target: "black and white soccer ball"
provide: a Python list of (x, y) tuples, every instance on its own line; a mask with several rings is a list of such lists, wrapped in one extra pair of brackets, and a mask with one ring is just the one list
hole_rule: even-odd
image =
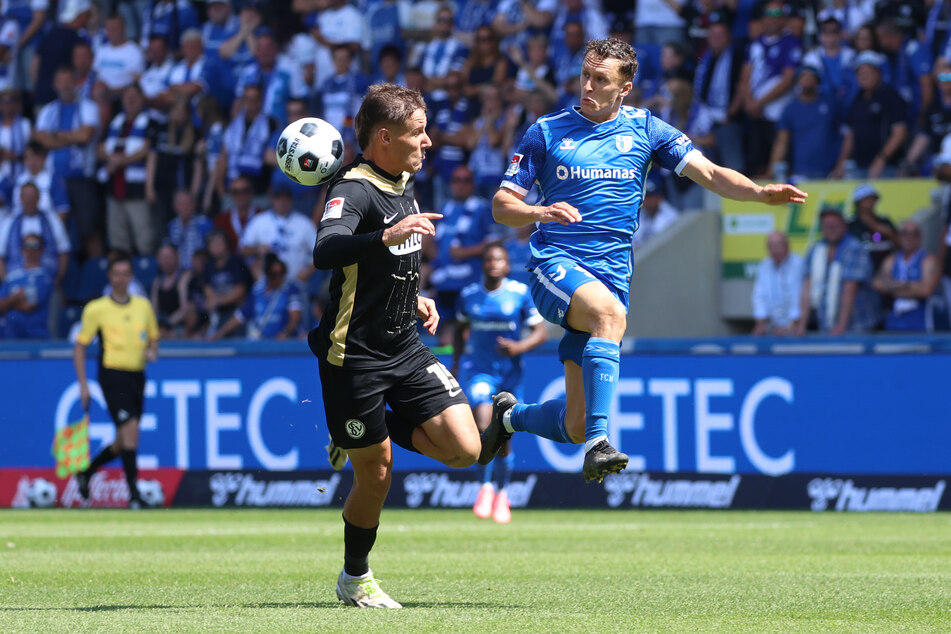
[(330, 179), (341, 168), (344, 152), (344, 145), (340, 132), (325, 120), (309, 117), (294, 121), (285, 128), (279, 138), (276, 148), (277, 163), (282, 172), (292, 180), (303, 185), (316, 186)]
[(43, 478), (36, 478), (30, 484), (27, 493), (28, 500), (30, 507), (39, 508), (49, 508), (56, 505), (58, 494), (56, 486), (51, 482)]
[(164, 491), (160, 482), (156, 480), (138, 480), (137, 486), (141, 499), (150, 507), (160, 507), (164, 505), (165, 498)]

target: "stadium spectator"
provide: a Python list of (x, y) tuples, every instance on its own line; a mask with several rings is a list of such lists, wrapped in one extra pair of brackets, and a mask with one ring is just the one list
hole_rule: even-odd
[(461, 73), (464, 80), (463, 91), (466, 97), (473, 99), (478, 99), (481, 88), (484, 84), (493, 84), (502, 90), (508, 92), (516, 73), (516, 65), (502, 52), (498, 37), (493, 30), (487, 27), (481, 27), (476, 31), (475, 46), (463, 64)]
[(13, 19), (16, 25), (16, 39), (14, 44), (15, 58), (13, 62), (14, 72), (13, 76), (14, 86), (19, 89), (28, 92), (32, 92), (33, 86), (30, 73), (30, 69), (41, 34), (47, 22), (49, 5), (48, 0), (22, 0), (4, 3), (5, 18)]
[(264, 275), (254, 285), (247, 301), (212, 336), (213, 341), (227, 336), (232, 332), (245, 325), (247, 336), (250, 340), (271, 339), (281, 340), (295, 338), (299, 335), (303, 307), (307, 304), (303, 293), (296, 283), (287, 279), (287, 267), (275, 254), (267, 254), (264, 259)]
[[(212, 0), (207, 3), (207, 20), (201, 27), (201, 38), (204, 48), (204, 76), (208, 91), (226, 111), (230, 111), (236, 84), (236, 68), (240, 65), (230, 48), (226, 49), (226, 44), (241, 33), (242, 25), (239, 17), (233, 15), (231, 0)], [(223, 54), (223, 49), (232, 54), (227, 57)]]
[(231, 319), (234, 313), (245, 301), (252, 285), (251, 275), (241, 257), (231, 251), (228, 244), (227, 237), (223, 232), (216, 230), (209, 234), (206, 242), (208, 258), (199, 278), (203, 286), (203, 299), (200, 303), (201, 309), (207, 313), (209, 324), (209, 336), (213, 334), (219, 327)]
[(161, 245), (157, 252), (158, 273), (153, 281), (151, 289), (151, 302), (156, 316), (161, 339), (177, 339), (184, 336), (187, 317), (194, 307), (189, 304), (188, 287), (192, 275), (188, 269), (180, 266), (179, 251), (174, 244), (167, 242)]
[(679, 210), (665, 199), (665, 182), (663, 178), (652, 171), (645, 180), (643, 201), (638, 218), (639, 224), (633, 238), (633, 246), (642, 246), (674, 224), (680, 215)]
[(686, 23), (680, 16), (680, 10), (687, 0), (639, 0), (636, 4), (634, 18), (636, 26), (635, 41), (641, 45), (651, 44), (659, 46), (671, 42), (686, 43)]
[(172, 68), (167, 78), (167, 90), (169, 101), (174, 101), (183, 97), (197, 103), (198, 99), (208, 90), (208, 73), (204, 51), (202, 31), (196, 28), (192, 28), (183, 33), (181, 39), (181, 47), (182, 57)]
[(196, 200), (188, 190), (178, 190), (174, 192), (173, 205), (176, 217), (168, 223), (168, 239), (170, 243), (177, 247), (183, 261), (190, 263), (193, 253), (204, 245), (206, 238), (213, 228), (212, 222), (204, 215), (196, 214)]
[(325, 0), (325, 5), (322, 9), (306, 18), (305, 22), (313, 22), (312, 32), (316, 28), (315, 38), (320, 45), (328, 48), (332, 48), (337, 45), (345, 45), (350, 49), (353, 59), (361, 60), (361, 45), (364, 39), (364, 15), (347, 0)]
[(59, 287), (67, 268), (71, 245), (66, 229), (59, 217), (53, 214), (42, 213), (39, 208), (40, 192), (34, 183), (24, 183), (20, 189), (20, 198), (21, 212), (5, 221), (0, 223), (0, 281), (6, 276), (6, 272), (23, 266), (25, 256), (21, 248), (26, 235), (39, 235), (44, 246), (41, 258), (42, 266), (51, 274), (55, 286)]
[(551, 45), (553, 50), (552, 57), (552, 65), (556, 82), (556, 86), (560, 97), (569, 99), (573, 102), (578, 90), (578, 78), (583, 60), (585, 48), (585, 33), (581, 21), (569, 20), (564, 23), (560, 40), (553, 38)]
[[(522, 355), (544, 343), (548, 336), (544, 322), (534, 305), (527, 286), (508, 278), (510, 267), (507, 251), (500, 243), (485, 247), (481, 260), (482, 280), (463, 289), (454, 312), (459, 325), (455, 330), (452, 374), (458, 376), (471, 405), (476, 423), (481, 432), (489, 425), (492, 415), (492, 395), (504, 390), (517, 395), (522, 392)], [(508, 445), (500, 450), (501, 460), (494, 461), (483, 467), (482, 484), (473, 508), (474, 513), (481, 518), (492, 517), (495, 522), (503, 524), (511, 522), (511, 511), (507, 491), (514, 466), (514, 454)], [(493, 483), (493, 467), (497, 461), (500, 473), (496, 475), (499, 485), (497, 490)]]
[(49, 151), (48, 162), (52, 169), (54, 177), (65, 179), (70, 202), (85, 253), (89, 257), (100, 257), (103, 252), (101, 233), (103, 224), (98, 185), (95, 180), (97, 137), (99, 130), (99, 115), (95, 102), (77, 100), (75, 79), (72, 69), (68, 67), (60, 67), (55, 74), (54, 83), (58, 97), (41, 109), (37, 117), (34, 138)]
[(757, 176), (764, 176), (768, 168), (770, 156), (775, 136), (775, 126), (792, 95), (796, 69), (801, 59), (800, 40), (787, 30), (787, 16), (784, 4), (779, 0), (770, 0), (764, 5), (762, 23), (763, 33), (750, 44), (748, 56), (739, 85), (744, 111), (748, 117), (747, 143), (747, 173)]
[(820, 91), (822, 71), (815, 67), (803, 65), (799, 70), (796, 95), (786, 106), (777, 124), (777, 132), (771, 155), (768, 175), (783, 181), (789, 174), (795, 178), (816, 179), (827, 178), (834, 168), (841, 141), (836, 104), (832, 98)]
[(54, 279), (49, 270), (42, 265), (43, 251), (43, 237), (38, 234), (27, 234), (22, 237), (20, 248), (22, 255), (22, 264), (8, 269), (0, 284), (0, 316), (4, 317), (0, 321), (4, 326), (0, 338), (13, 339), (49, 339), (50, 334), (48, 325), (51, 295), (54, 289)]
[(474, 36), (477, 29), (483, 26), (491, 26), (495, 11), (496, 4), (495, 0), (470, 0), (460, 4), (459, 9), (455, 16), (455, 25), (454, 36), (467, 48), (471, 48), (474, 44)]
[(271, 170), (265, 164), (264, 156), (266, 152), (273, 154), (273, 149), (268, 144), (279, 125), (262, 109), (263, 95), (261, 87), (256, 85), (247, 85), (240, 100), (235, 102), (241, 107), (224, 129), (221, 151), (216, 164), (216, 186), (220, 197), (224, 197), (228, 184), (240, 174), (250, 179), (254, 186), (256, 196), (262, 197), (266, 194), (270, 181)]
[(519, 0), (500, 0), (496, 5), (494, 14), (490, 25), (492, 30), (500, 37), (503, 50), (509, 50), (513, 47), (523, 47), (526, 43), (529, 35), (535, 33), (547, 33), (554, 20), (554, 11), (558, 4), (558, 0), (540, 0), (534, 3), (530, 3)]
[(849, 231), (852, 236), (860, 240), (864, 248), (870, 255), (872, 259), (874, 270), (878, 271), (881, 264), (897, 243), (898, 236), (894, 223), (886, 216), (877, 214), (876, 209), (880, 196), (872, 185), (864, 183), (857, 186), (853, 192), (852, 201), (854, 205), (854, 212), (853, 217), (849, 224)]
[(877, 52), (879, 48), (876, 32), (873, 23), (865, 23), (856, 30), (851, 40), (852, 46), (856, 53), (856, 57), (861, 53), (866, 51)]
[(830, 98), (836, 104), (837, 110), (846, 110), (856, 91), (856, 81), (853, 65), (857, 53), (843, 41), (841, 21), (834, 17), (827, 17), (819, 25), (819, 45), (804, 55), (803, 66), (818, 69), (820, 95)]
[(951, 134), (942, 141), (941, 152), (934, 158), (934, 170), (936, 178), (944, 184), (941, 200), (942, 212), (940, 233), (937, 254), (937, 262), (942, 271), (941, 281), (944, 297), (944, 303), (943, 307), (946, 317), (951, 311), (951, 186), (947, 185), (951, 182)]
[(224, 145), (225, 123), (221, 112), (216, 101), (213, 97), (204, 97), (196, 109), (197, 122), (200, 131), (196, 149), (196, 156), (202, 163), (203, 173), (202, 184), (199, 188), (203, 213), (214, 215), (220, 208), (220, 199), (218, 195), (218, 187), (219, 177), (223, 179), (223, 174), (219, 172), (219, 161)]
[(534, 35), (528, 39), (526, 46), (527, 54), (523, 54), (521, 48), (516, 46), (509, 49), (509, 55), (518, 68), (514, 84), (515, 93), (511, 101), (524, 104), (531, 93), (537, 91), (542, 93), (553, 102), (557, 101), (558, 95), (554, 70), (548, 58), (548, 39), (543, 35)]
[(0, 199), (13, 215), (21, 213), (20, 191), (24, 184), (29, 183), (35, 185), (40, 195), (39, 208), (41, 212), (58, 215), (64, 226), (68, 221), (70, 206), (65, 184), (62, 179), (54, 176), (47, 166), (47, 153), (44, 147), (36, 141), (29, 141), (26, 146), (22, 169), (16, 178), (4, 178), (0, 183)]
[(790, 252), (788, 238), (782, 231), (774, 230), (767, 238), (767, 248), (769, 255), (758, 264), (752, 296), (753, 316), (755, 323), (752, 335), (785, 335), (791, 333), (800, 319), (801, 301), (801, 289), (803, 277), (803, 262), (800, 256)]
[[(416, 44), (409, 57), (409, 67), (420, 67), (427, 80), (427, 86), (432, 100), (441, 100), (447, 97), (448, 85), (452, 71), (461, 71), (467, 59), (469, 52), (462, 42), (453, 36), (453, 11), (449, 6), (443, 6), (436, 13), (435, 20), (428, 38)], [(490, 32), (488, 27), (482, 27), (483, 32), (486, 28)]]
[(479, 195), (487, 199), (495, 193), (508, 165), (508, 157), (506, 153), (512, 144), (514, 131), (518, 123), (519, 111), (514, 107), (506, 110), (500, 89), (496, 85), (488, 84), (481, 89), (481, 112), (470, 124), (467, 133), (466, 147), (470, 151), (468, 165), (472, 172)]
[(100, 120), (104, 122), (111, 119), (113, 107), (118, 104), (126, 87), (136, 83), (145, 69), (145, 58), (139, 46), (126, 38), (125, 20), (117, 14), (106, 19), (105, 28), (108, 40), (95, 52), (93, 67), (97, 75), (97, 80), (101, 87), (96, 89), (101, 96), (100, 107), (102, 111)]
[(471, 100), (464, 95), (464, 81), (461, 73), (453, 71), (449, 75), (444, 93), (447, 99), (436, 102), (430, 110), (432, 120), (431, 125), (431, 132), (435, 158), (433, 169), (434, 208), (442, 208), (447, 197), (446, 188), (455, 169), (467, 162), (466, 143), (468, 125), (475, 116), (477, 109)]
[(405, 13), (401, 8), (399, 0), (382, 0), (371, 5), (367, 10), (364, 21), (363, 38), (362, 46), (367, 56), (368, 66), (372, 76), (384, 74), (383, 70), (380, 66), (383, 50), (395, 51), (398, 55), (401, 64), (407, 48), (407, 43), (404, 39), (401, 28), (405, 22)]
[(253, 217), (261, 211), (253, 205), (253, 197), (254, 191), (251, 181), (246, 177), (240, 176), (231, 182), (228, 193), (231, 201), (231, 207), (221, 212), (215, 217), (213, 222), (215, 229), (222, 231), (226, 235), (231, 252), (235, 252), (247, 226)]
[[(865, 51), (856, 56), (856, 74), (859, 91), (845, 117), (845, 133), (838, 160), (832, 174), (833, 178), (865, 178), (874, 179), (884, 176), (894, 176), (902, 156), (901, 150), (908, 135), (907, 106), (895, 89), (882, 81), (881, 66), (884, 60), (882, 55), (871, 51)], [(848, 161), (854, 162), (855, 168), (850, 170), (847, 165)]]
[(141, 36), (141, 46), (146, 46), (149, 38), (154, 35), (162, 36), (169, 44), (170, 51), (178, 51), (182, 34), (189, 29), (200, 27), (198, 15), (190, 0), (152, 0), (143, 12)]
[[(660, 111), (660, 118), (683, 132), (700, 151), (709, 154), (709, 150), (715, 146), (715, 135), (713, 131), (713, 123), (704, 107), (693, 99), (693, 88), (692, 77), (684, 67), (679, 67), (668, 74), (664, 82), (665, 92), (671, 97)], [(703, 208), (704, 189), (689, 179), (681, 179), (669, 170), (657, 168), (664, 177), (667, 197), (675, 208), (682, 210)]]
[(109, 179), (107, 187), (107, 235), (110, 248), (141, 255), (152, 255), (157, 245), (155, 229), (145, 191), (147, 170), (146, 163), (151, 144), (149, 136), (150, 121), (141, 89), (136, 83), (126, 87), (122, 94), (122, 110), (112, 121), (100, 146), (99, 155)]
[(83, 310), (80, 332), (76, 340), (73, 358), (80, 391), (80, 402), (84, 411), (89, 411), (90, 395), (86, 377), (86, 349), (98, 334), (102, 350), (99, 365), (98, 379), (108, 410), (117, 428), (115, 441), (103, 449), (92, 461), (87, 469), (76, 474), (79, 494), (88, 501), (90, 479), (97, 470), (117, 457), (121, 457), (130, 496), (129, 508), (135, 509), (144, 507), (137, 485), (137, 464), (138, 424), (143, 412), (145, 385), (144, 369), (147, 361), (156, 361), (159, 333), (154, 313), (148, 300), (130, 294), (128, 288), (133, 275), (132, 263), (126, 256), (110, 261), (108, 275), (112, 289), (109, 295), (89, 302)]
[(61, 96), (55, 86), (56, 79), (59, 69), (71, 63), (73, 49), (77, 43), (83, 40), (85, 27), (90, 17), (90, 0), (63, 0), (59, 5), (59, 15), (58, 22), (52, 25), (42, 36), (31, 64), (30, 73), (34, 89), (33, 98), (36, 106), (42, 106)]
[(810, 247), (803, 266), (803, 280), (800, 303), (800, 318), (796, 325), (795, 334), (803, 335), (807, 328), (834, 335), (840, 335), (847, 332), (859, 333), (871, 331), (878, 323), (880, 300), (871, 287), (873, 276), (872, 260), (858, 239), (850, 235), (842, 210), (838, 206), (826, 205), (820, 211), (822, 238)]
[[(575, 21), (581, 24), (584, 33), (587, 38), (596, 39), (608, 37), (611, 19), (608, 13), (602, 10), (601, 3), (590, 0), (556, 0), (553, 4), (554, 18), (549, 27), (537, 28), (529, 32), (534, 33), (549, 34), (551, 46), (557, 48), (563, 44), (563, 39), (566, 34), (565, 25), (570, 22)], [(630, 5), (626, 5), (624, 10), (629, 10)], [(626, 28), (629, 36), (632, 29)], [(575, 70), (580, 71), (580, 63)]]
[(895, 19), (889, 19), (877, 24), (876, 28), (879, 44), (885, 60), (880, 65), (883, 83), (892, 86), (906, 103), (909, 128), (913, 128), (919, 120), (920, 115), (929, 110), (934, 91), (932, 72), (932, 58), (926, 47), (914, 37), (908, 37), (907, 32)]
[(913, 220), (907, 220), (902, 223), (898, 233), (899, 249), (886, 258), (873, 281), (873, 288), (892, 302), (891, 309), (885, 316), (884, 329), (891, 331), (930, 331), (934, 329), (931, 311), (931, 300), (940, 282), (941, 271), (936, 258), (921, 248), (921, 227)]
[(200, 133), (194, 123), (187, 96), (179, 95), (168, 114), (167, 120), (161, 123), (153, 121), (148, 130), (150, 147), (146, 162), (146, 174), (145, 191), (151, 215), (157, 226), (157, 235), (164, 235), (168, 224), (174, 216), (173, 199), (174, 193), (179, 190), (186, 190), (197, 198), (201, 192), (204, 166), (196, 151)]
[(19, 113), (22, 100), (20, 92), (12, 88), (0, 90), (0, 178), (16, 178), (23, 169), (21, 162), (27, 143), (31, 136), (32, 130), (32, 121)]
[[(269, 30), (261, 30), (255, 37), (254, 60), (245, 66), (238, 79), (235, 94), (236, 98), (243, 97), (247, 89), (256, 86), (260, 88), (263, 112), (276, 121), (283, 125), (287, 100), (293, 97), (307, 97), (308, 89), (294, 73), (289, 63), (282, 63), (278, 56), (279, 48), (274, 35)], [(233, 108), (233, 115), (239, 114), (240, 108), (237, 99)], [(247, 109), (247, 101), (242, 99), (241, 104)]]
[(312, 256), (316, 234), (316, 227), (310, 218), (294, 211), (292, 193), (288, 184), (280, 183), (271, 188), (271, 209), (254, 216), (250, 221), (239, 242), (241, 253), (249, 263), (256, 280), (262, 275), (263, 258), (269, 251), (278, 256), (287, 267), (289, 276), (299, 282), (305, 282), (313, 271)]
[[(479, 449), (478, 431), (465, 397), (454, 378), (418, 338), (417, 316), (430, 334), (435, 334), (439, 317), (433, 301), (419, 295), (420, 236), (434, 234), (433, 221), (439, 214), (409, 213), (415, 208), (412, 175), (421, 169), (427, 146), (425, 103), (418, 93), (396, 86), (378, 84), (370, 87), (355, 120), (358, 140), (364, 152), (358, 163), (331, 185), (312, 260), (317, 267), (332, 270), (331, 302), (319, 326), (308, 335), (309, 346), (318, 359), (328, 428), (332, 439), (327, 451), (333, 467), (341, 469), (349, 456), (355, 478), (344, 505), (344, 566), (336, 583), (337, 598), (354, 607), (401, 608), (380, 588), (369, 567), (369, 558), (392, 475), (392, 442), (457, 468), (472, 466)], [(353, 294), (342, 292), (342, 286), (356, 284)], [(355, 411), (362, 412), (358, 427), (352, 417)], [(395, 179), (386, 175), (404, 174), (404, 178)]]
[(934, 66), (934, 78), (937, 83), (937, 93), (924, 117), (922, 122), (907, 153), (903, 168), (904, 175), (914, 175), (920, 172), (931, 173), (931, 157), (940, 153), (942, 140), (951, 132), (951, 61), (939, 57)]
[(379, 53), (375, 63), (376, 73), (371, 79), (371, 83), (391, 83), (404, 86), (406, 85), (406, 80), (403, 65), (403, 55), (401, 50), (397, 45), (388, 44), (379, 49)]
[[(255, 35), (262, 23), (262, 16), (260, 6), (255, 3), (242, 3), (239, 15), (239, 29), (221, 44), (218, 49), (219, 56), (232, 64), (233, 75), (229, 78), (232, 88), (236, 88), (241, 69), (253, 60), (253, 52), (255, 48)], [(230, 111), (230, 104), (234, 97), (233, 90), (226, 100), (221, 101), (221, 107), (226, 111)]]
[(745, 156), (743, 150), (743, 128), (738, 119), (742, 108), (742, 93), (738, 87), (744, 63), (743, 49), (734, 44), (729, 24), (723, 12), (711, 13), (711, 22), (708, 28), (707, 49), (699, 61), (694, 80), (694, 97), (704, 108), (712, 121), (716, 143), (712, 157), (724, 166), (741, 172), (745, 170)]
[(72, 49), (71, 64), (74, 70), (77, 88), (77, 97), (81, 100), (89, 99), (94, 101), (99, 98), (97, 87), (99, 81), (98, 74), (93, 68), (94, 56), (91, 45), (84, 40), (80, 40)]
[(164, 121), (168, 109), (170, 105), (169, 96), (166, 90), (170, 73), (175, 64), (173, 57), (169, 54), (165, 38), (158, 36), (153, 36), (149, 41), (144, 53), (147, 65), (139, 80), (147, 104), (150, 109), (150, 117), (157, 122)]
[(187, 297), (189, 310), (186, 314), (184, 336), (188, 338), (203, 338), (206, 330), (210, 324), (210, 319), (206, 304), (205, 287), (205, 271), (210, 258), (206, 247), (194, 252), (190, 265), (190, 275), (187, 286)]
[(0, 18), (0, 88), (10, 87), (15, 89), (16, 85), (15, 81), (17, 52), (16, 46), (18, 37), (18, 26), (15, 20), (11, 18)]
[(361, 73), (352, 71), (353, 54), (350, 48), (345, 45), (333, 45), (332, 52), (334, 74), (327, 79), (321, 86), (319, 92), (321, 117), (340, 131), (348, 128), (352, 128), (354, 116), (369, 83), (368, 79)]
[(861, 27), (871, 22), (874, 15), (872, 3), (868, 2), (855, 2), (851, 0), (831, 0), (826, 2), (826, 6), (819, 11), (817, 19), (820, 25), (820, 37), (822, 27), (830, 20), (835, 20), (842, 28), (846, 39), (852, 39)]

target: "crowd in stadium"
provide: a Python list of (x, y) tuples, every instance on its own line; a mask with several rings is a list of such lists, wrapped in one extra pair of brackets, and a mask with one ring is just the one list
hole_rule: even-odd
[[(85, 302), (106, 292), (106, 261), (117, 253), (132, 254), (137, 274), (133, 290), (152, 299), (165, 338), (295, 338), (320, 317), (327, 275), (310, 262), (324, 189), (296, 185), (275, 168), (274, 142), (287, 122), (318, 115), (342, 131), (349, 161), (358, 150), (351, 123), (368, 84), (386, 80), (421, 90), (426, 99), (433, 147), (417, 180), (419, 205), (445, 214), (430, 245), (424, 291), (437, 299), (441, 313), (451, 317), (459, 290), (480, 277), (479, 255), (487, 243), (503, 241), (509, 249), (514, 277), (523, 275), (529, 231), (512, 232), (492, 221), (490, 200), (524, 131), (538, 116), (578, 102), (578, 75), (587, 39), (612, 36), (633, 43), (639, 55), (639, 69), (627, 104), (647, 108), (687, 134), (711, 159), (758, 179), (871, 179), (934, 174), (951, 161), (951, 143), (941, 146), (951, 127), (951, 3), (944, 0), (637, 0), (463, 0), (443, 3), (430, 0), (295, 0), (283, 3), (234, 0), (4, 0), (0, 8), (0, 337), (16, 339), (66, 338)], [(702, 207), (702, 191), (689, 181), (655, 169), (646, 183), (639, 244), (669, 227), (682, 211)], [(870, 293), (889, 293), (871, 269), (863, 283)], [(951, 275), (951, 257), (942, 249), (936, 275)], [(773, 332), (795, 331), (788, 323)]]

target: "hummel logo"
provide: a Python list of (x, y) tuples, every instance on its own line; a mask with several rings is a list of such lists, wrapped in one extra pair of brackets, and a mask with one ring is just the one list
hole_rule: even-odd
[(383, 220), (384, 224), (387, 224), (391, 222), (395, 217), (399, 215), (399, 212), (397, 212), (393, 214), (388, 216), (384, 216)]
[(576, 145), (575, 141), (570, 138), (563, 138), (560, 145), (560, 149), (565, 150), (570, 150), (575, 149)]

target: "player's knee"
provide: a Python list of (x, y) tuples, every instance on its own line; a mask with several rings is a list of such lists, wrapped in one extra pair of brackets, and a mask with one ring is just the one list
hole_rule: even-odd
[[(454, 468), (467, 468), (475, 464), (480, 452), (481, 444), (477, 442), (475, 444), (471, 443), (460, 444), (457, 449), (453, 454), (446, 462), (447, 466)], [(478, 441), (478, 437), (475, 439)]]
[(601, 312), (597, 315), (596, 322), (596, 327), (592, 329), (592, 334), (606, 338), (619, 341), (623, 335), (626, 328), (627, 315), (622, 306), (618, 303), (611, 303), (604, 306)]

